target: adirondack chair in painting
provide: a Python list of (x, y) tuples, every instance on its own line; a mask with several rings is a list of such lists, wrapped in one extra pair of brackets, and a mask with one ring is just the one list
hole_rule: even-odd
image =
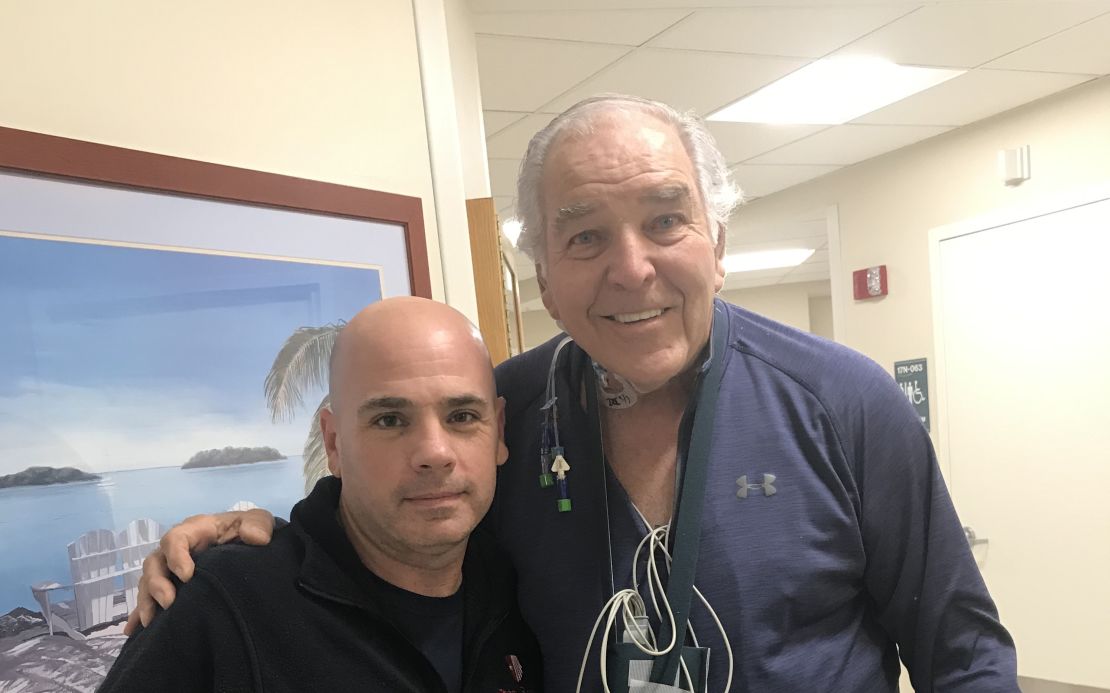
[(115, 604), (117, 565), (118, 559), (115, 534), (109, 530), (97, 529), (85, 533), (68, 546), (70, 570), (73, 581), (74, 601), (79, 629), (86, 629), (99, 624), (112, 621), (119, 610)]
[(72, 586), (64, 585), (50, 580), (31, 587), (33, 596), (42, 608), (42, 612), (48, 625), (49, 634), (54, 636), (56, 628), (76, 641), (85, 641), (85, 636), (74, 628), (72, 623), (74, 610), (72, 601), (65, 601), (53, 602), (50, 595), (56, 591), (73, 590)]
[[(137, 519), (117, 533), (104, 529), (91, 530), (67, 545), (72, 585), (62, 585), (52, 581), (31, 586), (34, 597), (42, 606), (52, 634), (56, 625), (64, 630), (72, 626), (84, 630), (121, 618), (135, 608), (143, 560), (158, 546), (163, 530), (159, 523), (151, 519)], [(54, 591), (73, 589), (74, 597), (72, 602), (53, 603), (50, 596)], [(66, 631), (72, 637), (79, 635)]]
[(151, 519), (139, 519), (133, 521), (116, 535), (116, 544), (123, 581), (125, 601), (128, 613), (137, 605), (138, 584), (142, 573), (142, 566), (144, 558), (158, 547), (163, 531), (159, 523)]

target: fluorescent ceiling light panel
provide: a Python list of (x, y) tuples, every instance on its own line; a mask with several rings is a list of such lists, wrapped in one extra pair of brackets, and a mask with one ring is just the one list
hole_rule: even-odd
[(815, 253), (815, 249), (785, 249), (749, 252), (727, 255), (723, 260), (726, 271), (730, 273), (735, 273), (797, 266), (804, 262)]
[(518, 220), (514, 218), (510, 218), (502, 224), (502, 231), (505, 236), (513, 247), (517, 247), (517, 242), (522, 231), (522, 223)]
[(841, 124), (963, 74), (966, 70), (958, 70), (898, 65), (884, 58), (865, 56), (841, 56), (818, 60), (776, 81), (754, 93), (709, 115), (709, 121), (782, 124)]

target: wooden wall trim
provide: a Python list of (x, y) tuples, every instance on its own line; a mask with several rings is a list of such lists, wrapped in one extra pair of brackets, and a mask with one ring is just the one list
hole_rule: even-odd
[(411, 290), (417, 296), (432, 297), (422, 206), (420, 198), (210, 163), (32, 132), (0, 127), (0, 168), (32, 173), (92, 181), (105, 184), (349, 217), (403, 225), (406, 240)]
[(472, 260), (480, 330), (495, 365), (507, 359), (511, 355), (506, 311), (500, 242), (500, 235), (495, 206), (492, 198), (477, 198), (466, 201)]

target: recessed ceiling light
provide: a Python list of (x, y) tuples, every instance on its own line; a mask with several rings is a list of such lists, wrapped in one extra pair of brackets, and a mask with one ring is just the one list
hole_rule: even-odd
[(522, 223), (515, 218), (508, 218), (502, 225), (502, 232), (514, 248), (517, 246), (517, 242), (522, 231)]
[(797, 266), (805, 261), (815, 253), (814, 249), (801, 248), (803, 249), (784, 249), (748, 252), (726, 255), (723, 261), (726, 271), (730, 273), (735, 273)]
[(898, 65), (884, 58), (868, 56), (841, 56), (818, 60), (709, 115), (709, 121), (784, 124), (841, 124), (963, 74), (965, 70), (946, 69)]

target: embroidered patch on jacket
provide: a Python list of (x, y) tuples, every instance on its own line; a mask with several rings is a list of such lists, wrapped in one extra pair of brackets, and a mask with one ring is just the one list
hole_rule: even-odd
[(510, 654), (505, 657), (506, 664), (516, 683), (521, 683), (523, 679), (523, 670), (521, 665), (517, 656)]
[(744, 475), (735, 480), (739, 488), (736, 494), (738, 498), (745, 499), (749, 497), (749, 492), (762, 490), (763, 496), (771, 496), (777, 494), (777, 488), (773, 485), (777, 478), (775, 474), (764, 473), (762, 483), (748, 483), (748, 475)]

